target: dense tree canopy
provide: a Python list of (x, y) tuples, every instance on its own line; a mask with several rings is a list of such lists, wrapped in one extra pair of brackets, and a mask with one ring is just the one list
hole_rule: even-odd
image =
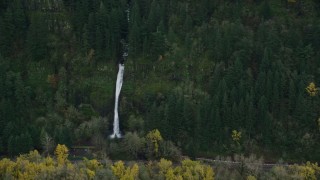
[[(106, 146), (114, 148), (117, 146), (107, 138), (112, 128), (112, 124), (117, 63), (122, 50), (121, 39), (129, 41), (129, 56), (126, 62), (125, 77), (120, 99), (120, 125), (124, 134), (129, 133), (128, 137), (135, 141), (153, 129), (158, 129), (163, 137), (181, 149), (183, 153), (192, 156), (211, 156), (236, 152), (266, 154), (271, 159), (277, 158), (301, 160), (320, 160), (320, 135), (318, 123), (320, 104), (317, 86), (320, 82), (320, 3), (316, 0), (305, 1), (299, 0), (212, 1), (208, 0), (171, 1), (167, 0), (136, 0), (132, 1), (120, 0), (50, 0), (46, 1), (30, 0), (1, 0), (0, 6), (0, 154), (14, 155), (34, 149), (48, 151), (55, 144), (61, 143), (69, 146), (87, 144), (93, 145), (105, 152)], [(231, 137), (234, 130), (241, 133), (241, 138), (235, 143)], [(130, 152), (135, 158), (140, 156), (135, 148), (130, 148)], [(130, 14), (128, 23), (126, 13), (129, 9)]]

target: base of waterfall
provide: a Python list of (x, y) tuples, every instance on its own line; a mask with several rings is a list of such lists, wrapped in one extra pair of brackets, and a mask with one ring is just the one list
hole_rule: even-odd
[(118, 139), (122, 138), (122, 135), (119, 133), (115, 134), (115, 133), (111, 135), (108, 137), (111, 139), (119, 138)]

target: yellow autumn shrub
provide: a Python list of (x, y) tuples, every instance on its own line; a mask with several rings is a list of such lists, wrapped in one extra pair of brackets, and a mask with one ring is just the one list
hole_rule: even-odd
[(0, 177), (1, 177), (0, 179), (2, 179), (6, 176), (11, 176), (11, 172), (12, 174), (14, 167), (15, 169), (15, 163), (10, 160), (10, 159), (5, 158), (1, 160), (0, 163)]
[(240, 131), (234, 130), (233, 129), (232, 133), (231, 137), (232, 135), (232, 140), (238, 143), (240, 140), (242, 136), (242, 133)]
[(137, 177), (139, 173), (139, 168), (137, 164), (135, 164), (131, 167), (125, 167), (123, 161), (117, 161), (113, 166), (112, 164), (111, 169), (114, 175), (121, 180), (132, 180), (137, 179)]
[(184, 180), (185, 179), (197, 179), (210, 180), (214, 180), (214, 172), (212, 168), (210, 166), (202, 164), (201, 163), (197, 161), (193, 161), (189, 159), (187, 159), (182, 161), (181, 169), (179, 169), (178, 167), (177, 172), (180, 172)]
[(249, 180), (256, 180), (258, 179), (254, 176), (250, 175), (249, 176), (248, 175), (246, 179)]
[(89, 160), (86, 158), (85, 157), (83, 161), (85, 165), (88, 169), (89, 169), (93, 171), (97, 171), (97, 170), (102, 168), (103, 167), (99, 161), (95, 159)]
[(62, 145), (58, 144), (55, 150), (55, 152), (54, 152), (57, 159), (58, 164), (61, 165), (65, 164), (67, 160), (68, 156), (68, 148), (64, 145)]
[(307, 87), (306, 89), (307, 93), (311, 96), (316, 96), (318, 92), (318, 88), (316, 87), (315, 83), (311, 82)]
[(158, 129), (157, 129), (150, 131), (147, 135), (146, 137), (148, 141), (152, 143), (154, 147), (154, 152), (157, 156), (159, 149), (159, 142), (163, 140), (163, 139)]
[(168, 170), (172, 167), (172, 162), (169, 160), (167, 160), (163, 158), (162, 157), (158, 163), (158, 165), (160, 173), (165, 174), (166, 174)]
[(291, 171), (292, 172), (298, 175), (301, 179), (312, 180), (318, 180), (316, 179), (320, 178), (320, 168), (317, 163), (313, 163), (307, 162), (306, 164), (302, 165), (291, 165), (289, 168)]
[(173, 170), (170, 166), (169, 170), (168, 168), (165, 175), (166, 180), (183, 180), (182, 176), (180, 174), (176, 174), (174, 170), (174, 168)]

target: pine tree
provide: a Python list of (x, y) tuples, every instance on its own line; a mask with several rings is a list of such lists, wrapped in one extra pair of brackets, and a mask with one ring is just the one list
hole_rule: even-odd
[(30, 52), (30, 58), (34, 60), (42, 60), (46, 58), (47, 52), (47, 44), (48, 40), (47, 37), (48, 33), (46, 26), (45, 18), (40, 14), (35, 14), (31, 19), (31, 23), (30, 27), (28, 31), (27, 42), (28, 52)]
[(257, 120), (258, 120), (256, 125), (258, 132), (261, 132), (263, 137), (264, 142), (268, 141), (269, 139), (268, 133), (270, 132), (268, 128), (269, 126), (270, 128), (270, 118), (268, 112), (268, 104), (267, 100), (265, 96), (262, 96), (259, 101), (258, 106), (258, 115)]
[(260, 66), (259, 70), (261, 71), (259, 72), (263, 71), (267, 72), (265, 71), (269, 70), (271, 62), (270, 57), (271, 59), (270, 55), (271, 56), (270, 50), (267, 48), (265, 48), (264, 51), (262, 60)]
[(24, 11), (23, 2), (20, 0), (14, 0), (11, 7), (12, 9), (14, 21), (15, 31), (16, 37), (19, 38), (24, 39), (26, 33), (27, 27), (27, 19), (26, 15)]
[(186, 17), (184, 24), (184, 30), (185, 34), (189, 33), (192, 29), (193, 25), (192, 19), (190, 15), (188, 14)]
[(66, 71), (62, 66), (59, 71), (59, 81), (58, 88), (56, 92), (55, 98), (56, 104), (56, 106), (58, 110), (62, 110), (66, 107), (67, 103), (67, 78)]
[(246, 112), (245, 112), (247, 107), (246, 107), (243, 99), (241, 98), (240, 102), (237, 109), (238, 111), (238, 119), (239, 125), (238, 129), (241, 128), (245, 128), (245, 124)]
[(120, 43), (121, 35), (120, 18), (119, 20), (120, 15), (119, 10), (114, 8), (113, 8), (109, 16), (109, 25), (108, 25), (110, 32), (110, 43), (108, 47), (110, 48), (110, 52), (112, 53), (112, 57), (116, 57), (120, 52)]
[(238, 107), (235, 102), (233, 104), (231, 114), (232, 112), (232, 129), (239, 129), (241, 125), (240, 119), (239, 118)]
[(231, 122), (232, 124), (231, 119), (232, 119), (231, 116), (231, 112), (230, 108), (231, 106), (226, 93), (225, 92), (223, 97), (222, 104), (222, 116), (224, 129), (225, 128), (230, 130), (231, 126), (232, 128)]
[(294, 82), (291, 78), (290, 80), (289, 87), (289, 111), (290, 113), (293, 112), (294, 109), (296, 104), (296, 91), (295, 87)]
[(224, 133), (223, 128), (224, 130), (220, 114), (220, 109), (216, 109), (215, 112), (215, 130), (216, 140), (219, 146), (220, 145), (224, 142)]
[(88, 18), (88, 23), (86, 27), (87, 27), (87, 41), (90, 49), (96, 49), (96, 24), (97, 26), (96, 22), (96, 18), (94, 13), (90, 13), (89, 17)]
[(134, 23), (129, 33), (129, 53), (131, 57), (136, 57), (141, 51), (141, 40), (140, 29), (137, 22), (134, 22)]
[(226, 82), (223, 78), (219, 83), (218, 90), (218, 94), (217, 92), (218, 96), (219, 97), (221, 98), (221, 101), (224, 96), (224, 93), (226, 93), (228, 89)]
[(15, 143), (15, 139), (14, 136), (10, 136), (8, 141), (8, 145), (7, 150), (10, 156), (12, 156), (16, 154), (16, 148), (17, 148)]
[(269, 103), (270, 103), (271, 98), (272, 100), (272, 96), (273, 82), (274, 82), (273, 79), (273, 74), (270, 69), (267, 74), (266, 84), (265, 88), (266, 86), (266, 92), (265, 90), (266, 94), (265, 95)]
[(150, 32), (151, 33), (156, 31), (157, 29), (157, 27), (161, 19), (159, 12), (160, 12), (160, 7), (157, 0), (153, 0), (151, 4), (150, 10), (147, 21), (147, 26), (148, 32)]
[(280, 100), (279, 89), (279, 84), (278, 86), (279, 79), (275, 79), (275, 81), (273, 85), (272, 100), (272, 112), (275, 118), (279, 117)]
[(156, 61), (159, 56), (163, 55), (166, 49), (165, 39), (163, 33), (159, 31), (152, 33), (152, 45), (150, 49), (152, 57), (153, 57)]
[(270, 20), (268, 19), (272, 18), (273, 15), (272, 10), (269, 4), (269, 1), (267, 0), (265, 0), (262, 5), (261, 11), (260, 13), (262, 17), (266, 20)]
[(20, 153), (26, 153), (30, 151), (32, 149), (33, 145), (32, 139), (30, 134), (28, 133), (30, 132), (28, 132), (21, 134), (19, 137), (19, 144), (21, 147), (20, 149), (22, 150), (18, 152)]
[(16, 108), (16, 112), (20, 114), (18, 115), (21, 117), (26, 117), (27, 119), (27, 115), (25, 112), (31, 107), (29, 106), (28, 106), (30, 102), (29, 94), (28, 91), (28, 87), (25, 87), (25, 86), (21, 78), (20, 74), (18, 74), (16, 75), (15, 84), (15, 92)]
[(0, 17), (1, 18), (0, 25), (0, 46), (2, 55), (7, 56), (10, 52), (12, 48), (12, 43), (14, 40), (15, 31), (14, 28), (15, 28), (13, 23), (14, 21), (14, 16), (12, 11), (9, 7), (3, 16), (4, 17)]
[(95, 41), (96, 46), (97, 58), (98, 60), (102, 60), (104, 56), (103, 57), (104, 53), (104, 44), (105, 46), (104, 39), (104, 35), (101, 29), (98, 27), (96, 30), (96, 43)]
[(273, 118), (271, 114), (268, 112), (266, 115), (265, 119), (264, 120), (263, 137), (265, 146), (266, 145), (270, 145), (270, 144), (272, 141), (273, 131), (272, 126), (273, 122)]
[(176, 107), (177, 99), (175, 95), (173, 94), (174, 95), (169, 95), (168, 100), (168, 102), (166, 108), (166, 128), (164, 132), (163, 131), (163, 136), (166, 138), (164, 139), (173, 140), (175, 132), (174, 131), (174, 121), (176, 121), (177, 115)]
[(266, 95), (266, 78), (267, 80), (266, 73), (263, 71), (259, 73), (256, 83), (255, 88), (256, 96), (258, 97), (262, 97), (260, 96)]
[(240, 79), (242, 78), (243, 74), (243, 66), (239, 58), (237, 56), (237, 58), (234, 65), (230, 68), (226, 78), (227, 84), (231, 86), (232, 85), (237, 85)]

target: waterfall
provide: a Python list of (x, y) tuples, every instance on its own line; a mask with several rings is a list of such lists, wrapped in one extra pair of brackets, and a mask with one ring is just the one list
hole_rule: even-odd
[[(115, 101), (114, 116), (113, 129), (113, 133), (110, 137), (111, 139), (116, 138), (121, 138), (121, 134), (119, 124), (118, 106), (119, 102), (119, 97), (121, 90), (123, 82), (124, 66), (124, 62), (128, 56), (128, 43), (123, 39), (121, 39), (121, 43), (123, 48), (122, 57), (122, 61), (120, 61), (119, 65), (119, 69), (118, 71), (116, 84)], [(127, 20), (129, 24), (129, 17), (130, 15), (129, 4), (128, 7), (126, 11), (127, 15)]]
[(125, 65), (120, 63), (119, 65), (119, 69), (117, 77), (116, 85), (115, 100), (114, 117), (113, 130), (113, 134), (110, 136), (112, 139), (118, 137), (116, 138), (121, 138), (121, 135), (119, 125), (118, 107), (118, 103), (119, 97), (123, 82), (124, 66)]

